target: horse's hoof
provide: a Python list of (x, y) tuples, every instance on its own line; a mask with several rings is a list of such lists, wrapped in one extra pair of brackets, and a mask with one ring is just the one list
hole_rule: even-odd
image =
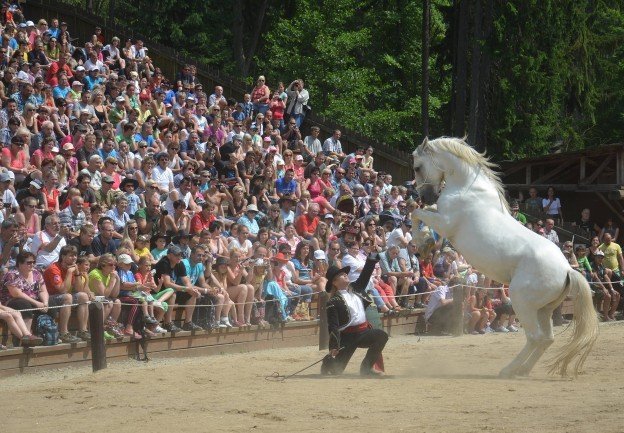
[(516, 377), (516, 373), (511, 371), (506, 370), (502, 370), (499, 374), (499, 378), (504, 379), (512, 379)]

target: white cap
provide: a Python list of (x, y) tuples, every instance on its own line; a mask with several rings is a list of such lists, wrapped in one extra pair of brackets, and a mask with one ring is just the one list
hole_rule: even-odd
[(254, 212), (258, 212), (258, 210), (257, 206), (253, 204), (249, 204), (246, 209), (247, 212), (253, 211)]
[(119, 263), (128, 264), (134, 263), (131, 257), (127, 254), (121, 254), (117, 259)]
[(26, 26), (30, 26), (33, 27), (35, 26), (34, 22), (29, 20), (29, 21), (26, 22)]
[(314, 259), (319, 260), (327, 260), (325, 252), (322, 250), (317, 250), (315, 251), (314, 252)]

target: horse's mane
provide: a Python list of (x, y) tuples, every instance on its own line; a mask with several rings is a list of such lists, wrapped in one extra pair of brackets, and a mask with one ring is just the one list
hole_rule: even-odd
[(479, 153), (464, 140), (459, 138), (449, 137), (440, 137), (440, 138), (428, 141), (428, 145), (444, 151), (448, 152), (471, 165), (478, 166), (486, 177), (491, 181), (497, 192), (504, 210), (510, 214), (510, 210), (504, 194), (504, 187), (497, 171), (498, 165), (492, 162), (485, 155), (485, 153)]

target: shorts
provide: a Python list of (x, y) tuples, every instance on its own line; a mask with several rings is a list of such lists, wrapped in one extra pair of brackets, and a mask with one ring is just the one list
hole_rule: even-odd
[(495, 313), (499, 317), (502, 315), (514, 315), (515, 313), (512, 304), (508, 303), (509, 304), (502, 304), (494, 309)]
[(177, 305), (181, 305), (185, 304), (190, 300), (192, 296), (186, 292), (184, 291), (180, 291), (176, 292), (176, 303)]

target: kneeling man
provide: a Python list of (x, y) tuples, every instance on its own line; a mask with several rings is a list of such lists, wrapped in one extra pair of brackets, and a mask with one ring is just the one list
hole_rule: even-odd
[(325, 357), (322, 363), (321, 374), (339, 374), (343, 372), (356, 348), (368, 348), (367, 354), (361, 364), (360, 371), (362, 375), (380, 376), (384, 374), (383, 363), (381, 353), (388, 339), (387, 333), (382, 330), (372, 328), (366, 319), (365, 309), (371, 304), (372, 300), (366, 289), (378, 260), (377, 254), (371, 254), (367, 260), (358, 279), (350, 284), (348, 276), (351, 267), (338, 268), (334, 266), (329, 267), (326, 274), (327, 281), (326, 289), (330, 294), (330, 298), (327, 303), (327, 319), (329, 334), (329, 346), (330, 354)]

